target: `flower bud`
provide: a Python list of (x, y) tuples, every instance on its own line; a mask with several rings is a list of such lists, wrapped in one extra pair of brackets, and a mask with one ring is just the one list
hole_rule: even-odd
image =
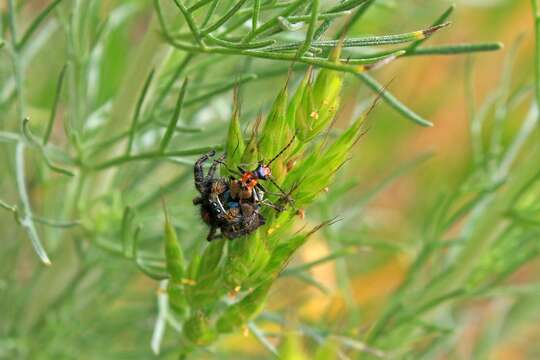
[(218, 318), (217, 325), (218, 331), (223, 333), (232, 331), (240, 328), (259, 312), (264, 304), (266, 297), (271, 285), (271, 282), (266, 282), (254, 290), (237, 303), (228, 307), (219, 319)]
[(202, 312), (199, 312), (195, 314), (184, 323), (183, 331), (184, 335), (188, 340), (197, 345), (202, 346), (207, 345), (213, 342), (217, 335), (216, 333), (210, 325), (208, 320)]

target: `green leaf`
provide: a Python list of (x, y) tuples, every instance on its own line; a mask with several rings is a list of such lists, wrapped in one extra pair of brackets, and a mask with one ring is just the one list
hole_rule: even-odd
[[(263, 158), (267, 161), (276, 155), (290, 139), (292, 135), (287, 127), (286, 111), (288, 99), (287, 90), (287, 85), (281, 91), (274, 102), (269, 114), (264, 124), (259, 145), (259, 150)], [(280, 164), (278, 160), (276, 164)]]
[(167, 272), (170, 274), (172, 283), (181, 283), (184, 276), (184, 272), (185, 262), (183, 252), (178, 242), (176, 231), (170, 221), (168, 213), (165, 204), (163, 204), (165, 216), (164, 230), (165, 236), (165, 253)]
[(56, 117), (57, 109), (61, 94), (62, 90), (63, 81), (67, 67), (63, 66), (58, 79), (56, 89), (55, 96), (51, 113), (47, 127), (43, 137), (43, 146), (47, 145), (48, 142), (53, 129), (54, 123)]
[(187, 77), (183, 83), (178, 98), (175, 109), (165, 133), (160, 144), (160, 151), (163, 152), (165, 151), (171, 139), (176, 128), (177, 123), (179, 119), (185, 95), (188, 82)]
[(230, 168), (236, 168), (241, 162), (242, 156), (245, 152), (246, 146), (242, 132), (240, 126), (240, 106), (238, 98), (238, 93), (236, 90), (233, 102), (233, 110), (231, 120), (229, 127), (227, 136), (226, 147), (227, 163)]
[(419, 115), (414, 112), (401, 102), (393, 95), (372, 77), (370, 75), (363, 73), (365, 74), (357, 74), (357, 77), (361, 79), (371, 90), (379, 94), (386, 103), (393, 108), (399, 113), (408, 119), (419, 125), (432, 128), (433, 124)]
[(48, 5), (32, 22), (17, 45), (17, 49), (23, 49), (31, 37), (40, 25), (54, 9), (62, 0), (55, 0)]
[(130, 129), (128, 141), (125, 153), (128, 156), (131, 152), (137, 129), (140, 116), (144, 102), (147, 93), (153, 78), (154, 74), (154, 69), (148, 75), (145, 81), (137, 102)]

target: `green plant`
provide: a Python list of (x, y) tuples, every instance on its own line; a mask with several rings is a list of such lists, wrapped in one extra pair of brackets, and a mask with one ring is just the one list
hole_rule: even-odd
[[(204, 243), (202, 225), (192, 230), (198, 216), (191, 205), (193, 157), (214, 149), (227, 151), (229, 165), (270, 158), (296, 133), (296, 144), (277, 162), (273, 173), (284, 188), (293, 190), (296, 207), (308, 207), (331, 182), (363, 130), (363, 116), (336, 135), (331, 128), (340, 104), (343, 76), (356, 77), (404, 117), (426, 127), (432, 124), (408, 108), (366, 72), (404, 57), (457, 54), (501, 49), (500, 43), (424, 46), (423, 42), (445, 25), (454, 8), (450, 7), (426, 30), (378, 36), (350, 37), (346, 35), (378, 1), (350, 0), (329, 7), (317, 0), (281, 2), (260, 0), (175, 2), (154, 1), (152, 10), (146, 1), (113, 2), (108, 6), (99, 1), (51, 1), (21, 33), (18, 21), (18, 3), (10, 0), (0, 25), (3, 62), (11, 65), (2, 93), (0, 130), (3, 163), (8, 164), (0, 179), (1, 207), (15, 216), (1, 220), (6, 236), (18, 239), (2, 249), (1, 274), (9, 295), (1, 298), (0, 307), (9, 315), (1, 325), (0, 355), (34, 358), (60, 356), (113, 357), (125, 352), (126, 342), (135, 356), (143, 357), (155, 314), (150, 289), (159, 282), (157, 320), (154, 326), (153, 350), (166, 356), (212, 349), (219, 335), (249, 329), (272, 353), (277, 351), (254, 319), (285, 323), (282, 317), (261, 311), (270, 286), (280, 277), (293, 276), (320, 287), (304, 270), (348, 254), (340, 247), (324, 259), (282, 271), (295, 252), (316, 230), (331, 231), (325, 228), (338, 213), (331, 210), (348, 188), (342, 183), (307, 213), (315, 225), (294, 234), (295, 214), (291, 208), (279, 216), (265, 211), (269, 224), (253, 235), (235, 241)], [(534, 249), (535, 219), (530, 220), (536, 198), (528, 193), (515, 201), (536, 173), (537, 151), (503, 187), (498, 186), (507, 178), (509, 166), (531, 131), (530, 122), (504, 159), (496, 126), (488, 157), (483, 155), (482, 139), (474, 138), (478, 156), (473, 175), (483, 180), (479, 188), (465, 186), (433, 212), (416, 260), (407, 279), (365, 338), (365, 344), (346, 336), (331, 336), (320, 330), (301, 325), (302, 331), (323, 342), (325, 337), (353, 351), (406, 353), (423, 333), (446, 333), (423, 321), (423, 315), (449, 300), (483, 296), (499, 288), (487, 284), (497, 283), (531, 257), (513, 258), (500, 264), (500, 254), (519, 245)], [(477, 215), (461, 236), (470, 240), (447, 259), (440, 251), (446, 230), (473, 209)], [(431, 258), (448, 261), (432, 285), (422, 291), (418, 275)], [(131, 24), (141, 15), (149, 22), (135, 49), (128, 43)], [(53, 57), (47, 71), (58, 75), (54, 82), (49, 75), (36, 90), (43, 57), (65, 50), (65, 58)], [(245, 139), (244, 128), (263, 106), (267, 114), (259, 132)], [(508, 220), (495, 247), (492, 223), (508, 210)], [(30, 261), (23, 240), (27, 236), (41, 261), (52, 266), (47, 269)], [(241, 89), (231, 115), (223, 115), (233, 106), (219, 104), (235, 86)], [(262, 81), (273, 81), (256, 101), (243, 89), (248, 86), (260, 90)], [(92, 323), (90, 344), (73, 319)], [(15, 270), (27, 266), (33, 271), (24, 282)], [(449, 338), (442, 338), (421, 351), (434, 351)], [(165, 221), (158, 200), (166, 197), (168, 210)], [(418, 164), (421, 159), (400, 169), (389, 181)], [(499, 96), (499, 114), (504, 114), (507, 101)], [(106, 308), (96, 319), (89, 307)], [(475, 116), (472, 130), (474, 134), (482, 120)], [(177, 331), (164, 339), (167, 325)], [(229, 132), (220, 118), (230, 118)], [(209, 120), (203, 115), (218, 107)], [(151, 279), (138, 283), (141, 273)], [(455, 204), (475, 195), (461, 207)], [(45, 93), (42, 103), (34, 92)], [(471, 257), (485, 250), (485, 258)], [(339, 232), (332, 237), (351, 238)], [(288, 170), (288, 159), (296, 162)], [(272, 106), (265, 109), (278, 92)]]

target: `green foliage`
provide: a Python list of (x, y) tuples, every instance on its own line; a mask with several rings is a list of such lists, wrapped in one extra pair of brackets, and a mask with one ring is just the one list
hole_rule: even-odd
[[(516, 287), (507, 283), (510, 276), (539, 256), (538, 167), (540, 156), (534, 133), (538, 100), (530, 101), (530, 86), (513, 87), (511, 59), (507, 61), (501, 84), (478, 111), (472, 99), (469, 106), (473, 159), (463, 182), (443, 195), (434, 210), (419, 212), (425, 227), (411, 235), (404, 229), (399, 237), (421, 239), (405, 245), (379, 238), (377, 231), (360, 224), (366, 203), (397, 178), (424, 162), (425, 155), (402, 166), (358, 196), (349, 191), (365, 181), (344, 165), (368, 127), (367, 111), (351, 120), (337, 115), (348, 106), (352, 81), (358, 81), (400, 115), (424, 127), (433, 124), (410, 109), (368, 72), (406, 57), (468, 54), (502, 49), (499, 43), (423, 45), (446, 26), (455, 7), (447, 8), (430, 24), (415, 18), (405, 26), (422, 30), (395, 33), (385, 16), (372, 16), (394, 5), (388, 0), (351, 0), (338, 2), (242, 0), (230, 1), (47, 1), (37, 10), (22, 1), (8, 0), (0, 20), (0, 158), (4, 165), (0, 174), (0, 226), (4, 240), (0, 255), (0, 358), (148, 358), (150, 349), (166, 358), (215, 352), (221, 358), (223, 342), (246, 329), (270, 352), (285, 359), (334, 359), (342, 356), (436, 358), (455, 348), (466, 302), (494, 297), (509, 300), (509, 310), (499, 317), (501, 331), (485, 332), (474, 353), (484, 355), (537, 312), (538, 286), (534, 283)], [(277, 183), (293, 199), (280, 214), (269, 208), (262, 210), (268, 223), (249, 236), (230, 241), (204, 242), (204, 227), (192, 202), (193, 160), (212, 149), (225, 152), (228, 167), (271, 160), (291, 142), (290, 146), (271, 165)], [(339, 294), (344, 298), (346, 315), (332, 324), (322, 316), (311, 323), (266, 306), (278, 282), (293, 279), (324, 292), (330, 291), (308, 271), (329, 261), (335, 262)], [(414, 259), (401, 284), (373, 318), (361, 316), (352, 296), (350, 276), (360, 268), (404, 252)], [(326, 240), (330, 252), (318, 259), (289, 267), (299, 249), (316, 235)], [(518, 130), (505, 128), (510, 117), (519, 115), (522, 103), (531, 109)], [(348, 35), (361, 33), (369, 15), (382, 25), (369, 36)], [(467, 66), (469, 100), (475, 95), (472, 60)], [(266, 184), (268, 200), (281, 201), (278, 189), (272, 184)], [(269, 322), (291, 330), (273, 334), (261, 329)], [(365, 246), (373, 250), (368, 257), (356, 252)], [(158, 203), (162, 196), (168, 205), (164, 215)], [(401, 3), (391, 11), (408, 7)]]

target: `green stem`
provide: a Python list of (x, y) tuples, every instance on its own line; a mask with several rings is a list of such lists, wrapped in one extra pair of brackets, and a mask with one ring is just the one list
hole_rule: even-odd
[(55, 0), (46, 7), (32, 22), (24, 34), (21, 39), (17, 44), (17, 49), (23, 49), (30, 38), (39, 26), (62, 0)]
[(57, 83), (54, 101), (49, 120), (42, 142), (44, 146), (47, 145), (48, 142), (53, 129), (54, 123), (56, 117), (57, 109), (62, 89), (63, 81), (65, 74), (66, 70), (66, 66), (64, 65), (60, 73)]
[(196, 41), (200, 46), (204, 46), (204, 45), (201, 39), (201, 33), (193, 18), (188, 10), (182, 2), (181, 0), (174, 0), (174, 2), (178, 8), (179, 8), (183, 15)]
[[(20, 200), (23, 206), (24, 216), (20, 218), (20, 224), (26, 231), (37, 254), (43, 263), (47, 265), (51, 264), (46, 252), (41, 242), (33, 221), (32, 209), (26, 187), (25, 164), (25, 160), (24, 155), (25, 145), (23, 141), (17, 141), (15, 158), (16, 182)], [(17, 41), (16, 22), (14, 0), (8, 0), (8, 20), (11, 33), (11, 54), (13, 65), (16, 91), (18, 102), (18, 116), (20, 121), (23, 120), (26, 109), (23, 91), (23, 83), (24, 71), (22, 67), (22, 61), (19, 50), (17, 48)]]
[(503, 44), (498, 42), (493, 43), (469, 44), (464, 44), (446, 45), (417, 48), (406, 54), (403, 56), (415, 56), (438, 55), (449, 55), (468, 54), (478, 52), (484, 52), (497, 51), (503, 48)]
[(209, 3), (214, 1), (215, 2), (217, 0), (200, 0), (188, 8), (187, 10), (191, 13), (197, 10), (202, 7), (203, 7)]
[(180, 116), (181, 111), (188, 82), (187, 78), (183, 84), (179, 94), (176, 106), (172, 117), (160, 144), (160, 151), (164, 153), (175, 131), (176, 125)]
[(357, 76), (370, 88), (375, 92), (380, 94), (381, 98), (389, 105), (397, 111), (408, 119), (422, 126), (428, 127), (432, 127), (433, 124), (408, 108), (389, 92), (380, 84), (373, 78), (367, 74), (358, 74)]
[(247, 0), (241, 0), (234, 6), (225, 14), (213, 24), (202, 30), (201, 31), (199, 36), (204, 37), (209, 34), (213, 31), (217, 29), (231, 18), (243, 5)]
[[(400, 44), (427, 38), (440, 29), (448, 25), (448, 23), (446, 23), (423, 30), (399, 34), (376, 36), (372, 36), (360, 38), (351, 38), (342, 40), (325, 40), (313, 41), (310, 45), (317, 48), (330, 49), (334, 48), (340, 45), (344, 48), (353, 47), (378, 46), (385, 45)], [(293, 50), (298, 48), (304, 44), (304, 42), (290, 42), (292, 43), (282, 44), (270, 47), (264, 50), (269, 51), (276, 51)]]
[(475, 267), (478, 261), (478, 254), (483, 254), (491, 246), (507, 223), (504, 216), (514, 203), (525, 187), (530, 184), (533, 179), (537, 178), (540, 172), (538, 168), (540, 161), (540, 147), (535, 147), (530, 153), (528, 157), (521, 162), (519, 167), (512, 173), (503, 188), (496, 194), (492, 198), (486, 199), (486, 210), (482, 216), (476, 222), (475, 226), (467, 240), (464, 247), (460, 249), (459, 253), (454, 262), (455, 266), (448, 271), (424, 293), (423, 298), (429, 301), (435, 297), (443, 291), (451, 291), (461, 287)]
[(257, 29), (260, 16), (261, 6), (261, 0), (254, 0), (253, 8), (252, 23), (252, 27), (251, 31), (253, 32)]
[[(345, 36), (348, 32), (362, 17), (375, 1), (376, 0), (367, 0), (358, 6), (353, 15), (345, 25), (338, 31), (334, 37), (334, 39), (340, 39)], [(321, 29), (318, 31), (326, 31)], [(326, 25), (329, 26), (330, 24)]]
[(256, 37), (261, 34), (278, 24), (278, 17), (282, 17), (286, 18), (297, 10), (300, 6), (304, 4), (305, 0), (296, 0), (286, 7), (283, 11), (276, 15), (271, 18), (259, 27), (250, 33), (244, 38), (243, 42), (249, 42)]
[(45, 265), (52, 265), (43, 246), (40, 239), (34, 224), (31, 206), (27, 191), (25, 182), (24, 159), (24, 152), (25, 146), (23, 142), (18, 142), (16, 149), (16, 181), (20, 199), (23, 206), (24, 216), (20, 222), (25, 229), (38, 256)]
[(130, 128), (128, 141), (125, 153), (128, 155), (131, 153), (132, 147), (134, 140), (138, 124), (138, 122), (144, 101), (146, 97), (147, 92), (154, 75), (154, 70), (151, 70), (146, 79), (137, 102), (134, 115), (132, 121), (131, 127)]
[(125, 155), (117, 157), (89, 167), (88, 169), (91, 171), (100, 171), (109, 168), (118, 166), (129, 162), (143, 160), (157, 159), (171, 157), (183, 156), (198, 155), (203, 154), (214, 149), (219, 150), (223, 147), (220, 145), (215, 145), (213, 146), (205, 146), (197, 148), (181, 150), (177, 150), (168, 152), (152, 151), (135, 155)]
[(170, 43), (175, 47), (183, 50), (191, 52), (212, 53), (242, 56), (242, 55), (271, 60), (278, 60), (295, 61), (310, 65), (314, 65), (325, 68), (349, 73), (358, 74), (367, 70), (361, 66), (355, 66), (344, 64), (335, 63), (327, 60), (320, 60), (308, 57), (297, 58), (295, 54), (281, 53), (276, 53), (264, 51), (248, 50), (242, 50), (213, 47), (206, 47), (202, 48), (194, 45), (169, 39)]
[(320, 1), (318, 0), (313, 0), (311, 4), (311, 16), (308, 29), (305, 38), (304, 42), (298, 50), (297, 57), (301, 57), (311, 48), (316, 28), (318, 13), (319, 13)]

